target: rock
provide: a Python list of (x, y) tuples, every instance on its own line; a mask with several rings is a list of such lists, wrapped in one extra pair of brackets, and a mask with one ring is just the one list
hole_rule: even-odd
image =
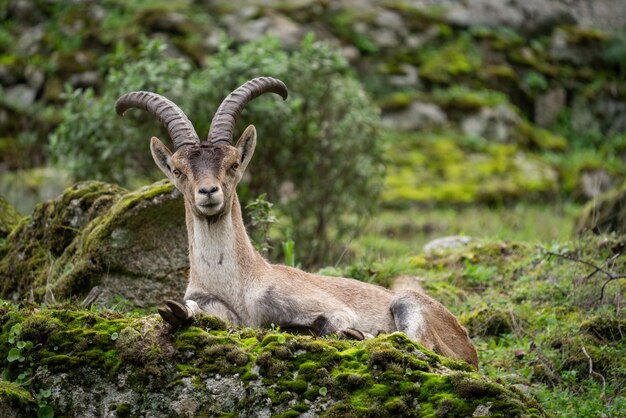
[(391, 85), (398, 87), (416, 87), (420, 85), (420, 81), (417, 67), (409, 64), (401, 64), (400, 68), (403, 74), (402, 75), (396, 74), (389, 77), (389, 81)]
[(431, 103), (417, 101), (413, 101), (408, 107), (401, 110), (383, 115), (383, 122), (386, 126), (403, 131), (412, 131), (443, 126), (448, 122), (446, 114), (438, 105)]
[(36, 95), (36, 90), (26, 84), (18, 84), (5, 89), (5, 102), (10, 106), (15, 109), (25, 109), (29, 107), (34, 103)]
[(20, 52), (23, 56), (31, 56), (36, 54), (40, 52), (41, 47), (41, 43), (45, 34), (45, 27), (41, 24), (39, 25), (28, 28), (28, 30), (23, 31), (17, 41), (16, 50)]
[(626, 182), (620, 187), (610, 191), (597, 197), (586, 204), (576, 222), (575, 231), (578, 234), (583, 234), (590, 231), (594, 233), (614, 233), (621, 235), (626, 234)]
[(5, 298), (24, 299), (32, 291), (36, 299), (42, 299), (48, 290), (57, 298), (82, 297), (97, 284), (103, 291), (97, 303), (108, 303), (120, 296), (139, 306), (155, 304), (166, 298), (173, 299), (180, 298), (184, 291), (188, 266), (186, 233), (182, 198), (169, 182), (159, 182), (133, 192), (128, 192), (120, 187), (98, 182), (84, 182), (66, 190), (63, 195), (37, 207), (29, 221), (21, 223), (2, 249), (6, 255), (0, 263), (1, 296)]
[(97, 71), (86, 71), (84, 72), (76, 73), (71, 75), (69, 79), (69, 83), (75, 88), (86, 88), (90, 87), (94, 88), (100, 85), (102, 81), (100, 73)]
[(510, 142), (513, 130), (523, 121), (510, 107), (503, 105), (499, 105), (495, 107), (482, 107), (479, 112), (465, 118), (461, 123), (462, 130), (467, 135), (482, 137), (500, 142)]
[(430, 241), (424, 245), (423, 250), (425, 252), (432, 252), (440, 250), (444, 250), (454, 248), (458, 248), (466, 246), (474, 240), (472, 237), (464, 236), (460, 236), (449, 236), (435, 239)]
[(591, 98), (585, 97), (581, 95), (574, 98), (572, 106), (572, 116), (571, 114), (572, 127), (576, 130), (582, 132), (597, 133), (599, 132), (608, 136), (617, 135), (626, 131), (626, 104), (618, 93), (619, 89), (616, 85), (611, 85)]
[(575, 18), (567, 5), (554, 1), (548, 2), (541, 0), (475, 0), (470, 2), (460, 2), (451, 7), (445, 14), (445, 18), (452, 24), (465, 27), (477, 26), (496, 27), (506, 26), (529, 35), (541, 33), (555, 26), (575, 23)]
[(561, 61), (571, 63), (578, 66), (588, 65), (592, 65), (600, 59), (600, 50), (595, 42), (582, 42), (574, 43), (570, 42), (570, 35), (563, 29), (555, 29), (550, 40), (550, 54), (551, 58)]
[(560, 87), (556, 87), (549, 90), (536, 98), (534, 106), (534, 118), (537, 125), (544, 127), (550, 126), (556, 122), (560, 113), (566, 105), (566, 92), (564, 88)]
[(299, 46), (302, 38), (307, 31), (305, 27), (298, 24), (284, 15), (271, 15), (271, 21), (266, 34), (277, 37), (281, 41), (281, 45), (287, 48), (294, 49)]
[(0, 241), (7, 237), (19, 222), (22, 218), (12, 205), (8, 201), (7, 202), (1, 194), (0, 197)]
[[(19, 337), (33, 344), (28, 350), (29, 362), (9, 362), (7, 358), (11, 344), (0, 345), (0, 364), (11, 381), (30, 367), (29, 380), (21, 386), (0, 381), (0, 411), (10, 410), (13, 416), (32, 416), (35, 402), (27, 389), (45, 388), (51, 392), (46, 401), (58, 416), (215, 416), (226, 415), (249, 417), (292, 416), (395, 416), (414, 415), (415, 410), (446, 411), (449, 416), (466, 416), (469, 411), (484, 411), (486, 406), (492, 416), (545, 416), (537, 402), (528, 396), (485, 378), (465, 364), (436, 355), (398, 333), (384, 335), (365, 341), (352, 341), (296, 335), (268, 330), (244, 328), (228, 328), (214, 317), (202, 316), (190, 327), (172, 333), (158, 316), (132, 317), (109, 311), (98, 312), (52, 308), (19, 308), (5, 304), (0, 319), (1, 340), (7, 341), (12, 330), (19, 329)], [(7, 393), (22, 395), (11, 399)]]

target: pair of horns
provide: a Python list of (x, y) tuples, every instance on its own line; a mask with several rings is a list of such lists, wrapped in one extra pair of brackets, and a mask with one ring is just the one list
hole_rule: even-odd
[[(139, 108), (147, 111), (156, 116), (163, 125), (167, 128), (175, 149), (188, 145), (200, 143), (199, 137), (190, 121), (182, 110), (174, 103), (168, 99), (155, 93), (142, 91), (133, 91), (125, 94), (118, 99), (115, 106), (117, 112), (121, 117), (129, 108)], [(259, 77), (248, 81), (229, 94), (220, 105), (212, 120), (207, 140), (214, 144), (223, 142), (231, 143), (236, 120), (243, 109), (251, 100), (265, 93), (272, 92), (280, 95), (285, 101), (289, 93), (284, 83), (277, 79), (269, 77)]]

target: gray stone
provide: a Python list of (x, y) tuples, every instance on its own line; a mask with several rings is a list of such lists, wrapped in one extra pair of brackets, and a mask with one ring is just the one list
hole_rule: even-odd
[(268, 27), (267, 33), (278, 38), (283, 46), (289, 48), (297, 48), (299, 45), (303, 36), (308, 30), (287, 17), (283, 15), (272, 15), (270, 23)]
[(495, 107), (487, 107), (481, 108), (479, 112), (465, 118), (461, 123), (462, 130), (466, 135), (479, 136), (500, 142), (509, 142), (511, 135), (511, 131), (522, 122), (521, 118), (509, 107), (504, 105), (500, 105)]
[(552, 125), (557, 119), (560, 113), (566, 105), (566, 92), (564, 88), (560, 87), (556, 87), (538, 96), (535, 101), (534, 110), (535, 121), (537, 125), (544, 127)]
[(94, 87), (98, 86), (102, 82), (100, 74), (98, 71), (85, 71), (85, 72), (73, 74), (69, 79), (69, 82), (72, 86), (81, 88)]
[(14, 108), (19, 109), (25, 109), (29, 107), (34, 103), (36, 95), (36, 90), (26, 84), (20, 84), (7, 88), (5, 91), (5, 100), (7, 104)]
[(466, 246), (472, 242), (474, 238), (467, 236), (463, 236), (456, 235), (452, 236), (448, 236), (435, 239), (431, 241), (424, 245), (423, 250), (427, 253), (440, 250), (445, 250), (454, 248), (458, 248)]
[(419, 73), (417, 67), (409, 64), (401, 64), (402, 75), (393, 75), (389, 77), (389, 81), (391, 85), (398, 87), (416, 87), (420, 85)]
[(404, 109), (384, 115), (382, 119), (384, 124), (389, 127), (403, 131), (413, 131), (428, 128), (444, 126), (448, 121), (446, 114), (440, 107), (432, 103), (413, 101), (411, 105)]
[(453, 6), (446, 13), (446, 19), (453, 24), (466, 27), (477, 26), (497, 27), (506, 26), (528, 34), (539, 33), (559, 24), (570, 24), (575, 23), (575, 19), (568, 6), (556, 1), (547, 2), (543, 0), (474, 0), (470, 2), (464, 2), (462, 6)]

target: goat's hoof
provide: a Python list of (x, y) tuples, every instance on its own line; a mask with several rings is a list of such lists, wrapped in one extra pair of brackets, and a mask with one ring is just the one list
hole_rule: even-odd
[(356, 340), (361, 341), (366, 339), (365, 334), (362, 332), (353, 328), (347, 328), (337, 332), (338, 336), (343, 337), (341, 338)]
[(170, 300), (165, 301), (166, 306), (158, 309), (158, 311), (163, 320), (169, 324), (174, 328), (178, 328), (190, 325), (193, 321), (193, 316), (186, 307), (186, 306), (178, 302)]

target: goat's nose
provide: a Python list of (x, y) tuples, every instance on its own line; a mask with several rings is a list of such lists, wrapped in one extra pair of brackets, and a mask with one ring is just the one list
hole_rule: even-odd
[(207, 195), (209, 198), (212, 194), (216, 193), (219, 190), (217, 186), (213, 186), (208, 188), (204, 187), (200, 188), (198, 191), (199, 194)]

